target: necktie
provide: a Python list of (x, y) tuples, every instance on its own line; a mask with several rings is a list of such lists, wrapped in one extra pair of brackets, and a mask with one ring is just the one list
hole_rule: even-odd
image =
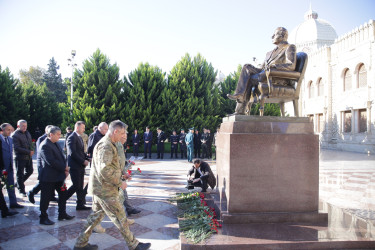
[(9, 146), (10, 145), (8, 137), (5, 137), (5, 141), (8, 145)]

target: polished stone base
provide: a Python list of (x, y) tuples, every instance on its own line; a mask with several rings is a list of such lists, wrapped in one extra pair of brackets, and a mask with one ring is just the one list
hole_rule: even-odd
[(319, 145), (318, 136), (314, 134), (313, 125), (308, 118), (284, 117), (234, 116), (223, 119), (217, 141), (217, 166), (218, 188), (220, 195), (220, 202), (219, 206), (225, 223), (294, 222), (314, 222), (327, 220), (327, 216), (318, 213), (319, 185)]
[[(213, 234), (209, 239), (199, 244), (194, 244), (187, 241), (183, 234), (180, 235), (181, 245), (181, 250), (206, 249), (214, 250), (231, 249), (303, 249), (375, 249), (375, 235), (371, 227), (372, 223), (364, 221), (348, 213), (343, 209), (338, 208), (325, 203), (321, 205), (322, 210), (321, 216), (325, 215), (325, 221), (321, 221), (318, 217), (314, 223), (309, 222), (287, 223), (272, 223), (264, 217), (265, 222), (253, 223), (240, 223), (236, 224), (223, 222), (222, 227), (217, 234)], [(206, 195), (205, 199), (209, 205), (218, 209), (213, 203), (218, 195), (215, 191)], [(221, 219), (225, 220), (225, 215)]]

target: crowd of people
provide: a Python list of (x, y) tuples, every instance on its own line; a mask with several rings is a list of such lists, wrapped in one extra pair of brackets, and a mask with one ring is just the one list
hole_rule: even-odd
[[(171, 153), (170, 158), (178, 159), (178, 153), (181, 159), (186, 159), (192, 163), (192, 158), (210, 159), (212, 158), (217, 134), (219, 131), (219, 127), (216, 134), (211, 133), (210, 129), (204, 128), (202, 134), (198, 129), (190, 128), (188, 133), (185, 133), (185, 129), (182, 128), (179, 135), (175, 129), (169, 137), (169, 141), (171, 144)], [(133, 147), (133, 156), (139, 156), (139, 150), (141, 143), (143, 143), (144, 149), (144, 159), (152, 159), (151, 151), (153, 140), (153, 134), (149, 127), (147, 126), (142, 137), (138, 134), (138, 129), (134, 130), (131, 141), (127, 143), (128, 146)], [(156, 131), (157, 159), (164, 159), (164, 153), (165, 149), (164, 145), (168, 140), (168, 136), (159, 126)]]
[[(0, 127), (0, 176), (7, 190), (9, 198), (9, 207), (13, 209), (24, 208), (17, 201), (15, 190), (17, 188), (21, 196), (27, 197), (31, 203), (35, 203), (35, 195), (40, 191), (40, 225), (52, 225), (56, 223), (49, 219), (47, 211), (50, 203), (53, 199), (58, 202), (58, 221), (75, 219), (66, 212), (66, 202), (76, 192), (76, 210), (92, 210), (83, 229), (77, 239), (74, 249), (98, 249), (97, 245), (88, 244), (92, 232), (106, 232), (100, 225), (101, 220), (107, 215), (120, 231), (130, 249), (149, 249), (152, 244), (139, 242), (128, 227), (135, 222), (127, 217), (141, 212), (130, 204), (126, 190), (127, 183), (132, 177), (124, 170), (127, 163), (123, 145), (127, 139), (127, 125), (118, 120), (108, 124), (104, 122), (99, 124), (97, 130), (84, 140), (85, 123), (81, 121), (76, 122), (73, 130), (69, 131), (65, 144), (66, 156), (58, 143), (61, 137), (61, 128), (49, 124), (45, 129), (45, 133), (38, 138), (35, 147), (27, 127), (27, 120), (18, 120), (16, 130), (8, 123), (3, 123)], [(26, 193), (25, 182), (33, 172), (32, 156), (36, 153), (36, 158), (39, 183)], [(0, 205), (2, 218), (17, 215), (18, 211), (12, 211), (8, 208), (1, 187), (0, 192)], [(84, 186), (85, 168), (90, 165), (90, 176), (88, 184)], [(92, 207), (86, 206), (86, 195), (88, 191), (92, 196)], [(73, 185), (67, 188), (65, 181), (69, 174)], [(16, 183), (13, 177), (13, 151), (16, 174)], [(59, 195), (56, 199), (55, 192)]]
[[(82, 231), (79, 236), (75, 245), (75, 249), (97, 249), (97, 246), (88, 243), (91, 232), (104, 233), (105, 229), (99, 224), (106, 214), (121, 232), (130, 249), (148, 249), (151, 244), (138, 242), (128, 227), (135, 222), (127, 217), (142, 212), (131, 205), (126, 191), (127, 181), (132, 178), (125, 170), (126, 162), (126, 153), (127, 145), (133, 146), (133, 156), (139, 156), (139, 146), (144, 143), (144, 158), (151, 158), (151, 148), (153, 141), (153, 134), (147, 126), (142, 138), (135, 129), (131, 141), (127, 144), (127, 125), (118, 120), (109, 124), (102, 122), (93, 128), (94, 132), (88, 137), (85, 133), (85, 124), (82, 120), (76, 122), (74, 128), (66, 128), (65, 142), (63, 150), (58, 144), (63, 132), (59, 127), (52, 125), (46, 126), (44, 135), (39, 131), (35, 146), (27, 127), (27, 120), (18, 120), (16, 131), (10, 123), (0, 124), (0, 175), (3, 181), (5, 175), (10, 209), (24, 208), (17, 201), (15, 190), (17, 188), (20, 195), (28, 198), (29, 202), (35, 204), (35, 195), (40, 192), (40, 225), (52, 225), (56, 223), (49, 219), (47, 211), (51, 201), (58, 202), (58, 220), (71, 220), (75, 217), (66, 213), (66, 202), (76, 193), (76, 210), (92, 210)], [(171, 158), (178, 158), (178, 150), (182, 159), (187, 158), (189, 162), (193, 163), (193, 158), (211, 158), (216, 135), (212, 136), (209, 129), (205, 129), (201, 135), (197, 129), (191, 128), (187, 134), (183, 128), (178, 136), (175, 130), (169, 138), (171, 145)], [(204, 193), (209, 185), (213, 189), (216, 183), (216, 179), (207, 163), (197, 159), (188, 174), (188, 188), (201, 187)], [(164, 143), (169, 140), (161, 128), (157, 128), (157, 159), (164, 159)], [(38, 173), (38, 183), (26, 193), (25, 183), (33, 172), (33, 165), (32, 158), (35, 153)], [(1, 214), (3, 218), (15, 215), (19, 212), (10, 210), (7, 205), (1, 188), (0, 197)], [(84, 185), (85, 168), (90, 166), (90, 176), (88, 184)], [(88, 193), (93, 194), (92, 207), (86, 206), (86, 197)], [(72, 182), (71, 186), (67, 187), (65, 182), (69, 174)], [(14, 163), (16, 171), (16, 181), (14, 178)]]

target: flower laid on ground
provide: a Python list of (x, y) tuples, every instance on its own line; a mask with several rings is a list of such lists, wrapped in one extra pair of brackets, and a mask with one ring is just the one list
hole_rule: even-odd
[(173, 201), (177, 201), (179, 209), (180, 209), (179, 218), (182, 218), (179, 223), (180, 229), (184, 234), (186, 238), (190, 240), (194, 243), (198, 243), (210, 237), (212, 233), (218, 233), (218, 227), (222, 226), (218, 221), (216, 217), (215, 209), (208, 206), (206, 201), (204, 199), (205, 197), (203, 193), (195, 192), (189, 193), (183, 193), (176, 196), (169, 200)]
[(14, 185), (9, 185), (8, 182), (8, 178), (7, 180), (8, 174), (9, 173), (5, 170), (3, 170), (2, 173), (0, 183), (0, 189), (4, 188), (5, 189), (13, 189), (14, 187)]

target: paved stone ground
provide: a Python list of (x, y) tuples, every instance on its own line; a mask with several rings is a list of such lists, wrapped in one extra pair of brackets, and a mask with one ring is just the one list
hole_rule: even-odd
[[(155, 155), (153, 159), (140, 161), (135, 167), (142, 168), (142, 174), (134, 177), (129, 186), (128, 193), (132, 204), (143, 211), (139, 214), (131, 216), (136, 222), (130, 229), (141, 242), (152, 242), (152, 249), (179, 249), (179, 235), (176, 214), (176, 207), (168, 202), (168, 198), (177, 192), (185, 191), (186, 172), (191, 165), (185, 160), (175, 160), (167, 159), (155, 161)], [(322, 151), (320, 157), (320, 196), (321, 200), (348, 210), (368, 220), (374, 220), (375, 206), (375, 156), (369, 156), (361, 154), (333, 151)], [(27, 198), (21, 198), (16, 191), (20, 203), (26, 207), (17, 211), (21, 213), (13, 217), (0, 218), (0, 249), (71, 249), (90, 211), (75, 211), (75, 195), (68, 201), (67, 208), (68, 214), (77, 216), (72, 221), (57, 221), (57, 204), (52, 202), (48, 211), (50, 218), (57, 223), (52, 226), (39, 225), (39, 206), (40, 194), (36, 195), (36, 204), (34, 205), (28, 202)], [(93, 233), (90, 239), (91, 243), (98, 244), (100, 249), (127, 249), (123, 239), (114, 225), (106, 217), (102, 224), (108, 231), (104, 234)], [(37, 181), (36, 170), (33, 175), (26, 183), (26, 190), (30, 190)], [(216, 172), (215, 162), (209, 161), (214, 172)], [(88, 205), (91, 205), (91, 197), (87, 196)], [(72, 185), (69, 178), (66, 185)], [(7, 197), (7, 193), (4, 189), (3, 194)], [(87, 169), (86, 182), (88, 178), (88, 171)]]

